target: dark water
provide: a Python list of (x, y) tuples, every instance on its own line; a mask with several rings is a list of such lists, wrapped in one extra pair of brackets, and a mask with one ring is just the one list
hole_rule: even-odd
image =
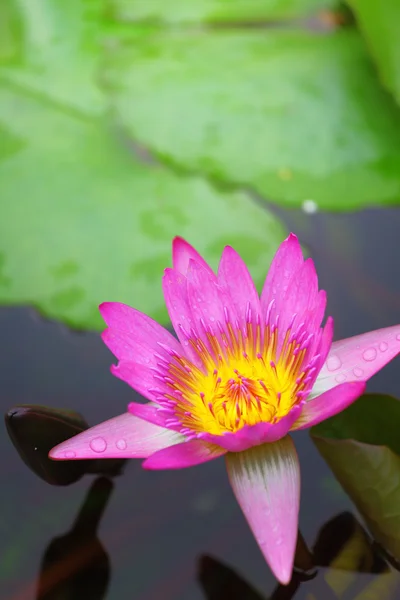
[[(277, 585), (258, 549), (230, 490), (222, 459), (192, 469), (168, 472), (146, 472), (141, 470), (140, 461), (129, 461), (123, 474), (111, 484), (105, 481), (96, 484), (103, 490), (104, 512), (98, 527), (98, 564), (91, 575), (93, 584), (89, 592), (82, 584), (72, 596), (60, 591), (47, 594), (46, 599), (177, 600), (269, 598)], [(95, 333), (74, 333), (60, 325), (42, 320), (32, 309), (21, 307), (0, 309), (1, 360), (0, 365), (0, 405), (3, 412), (15, 404), (28, 403), (76, 409), (92, 424), (123, 412), (135, 395), (131, 389), (108, 373), (113, 358)], [(316, 263), (321, 285), (328, 293), (328, 312), (335, 317), (336, 339), (400, 322), (400, 258), (399, 247), (400, 211), (372, 211), (351, 215), (308, 215), (285, 213), (284, 218), (308, 248)], [(22, 463), (3, 428), (0, 443), (1, 456), (0, 569), (0, 599), (5, 600), (33, 600), (38, 597), (37, 584), (43, 559), (52, 540), (68, 533), (95, 479), (89, 475), (69, 487), (53, 487), (38, 478)], [(357, 513), (314, 447), (306, 431), (294, 435), (302, 468), (302, 493), (300, 527), (306, 542), (312, 545), (322, 525), (344, 510)], [(298, 600), (329, 600), (331, 589), (326, 587), (329, 577), (340, 578), (343, 574), (320, 570), (315, 580), (300, 585), (294, 597)], [(372, 379), (367, 389), (400, 396), (399, 358)], [(210, 555), (238, 573), (261, 593), (242, 591), (232, 572), (227, 572), (201, 556)], [(204, 570), (211, 574), (211, 587), (217, 589), (219, 579), (233, 581), (230, 596), (211, 591)], [(73, 574), (85, 564), (85, 550), (82, 544), (72, 550), (75, 563), (70, 567)], [(70, 538), (63, 538), (49, 552), (68, 552)], [(355, 586), (361, 590), (374, 576), (359, 575)], [(354, 593), (330, 596), (350, 599), (358, 596)], [(199, 580), (199, 568), (203, 573), (203, 586)]]

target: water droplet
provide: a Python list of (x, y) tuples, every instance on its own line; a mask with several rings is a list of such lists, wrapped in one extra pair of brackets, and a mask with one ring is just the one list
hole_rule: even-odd
[(381, 352), (385, 352), (388, 348), (388, 344), (385, 342), (381, 342), (379, 346), (379, 348)]
[(275, 545), (277, 546), (282, 545), (283, 541), (281, 537), (278, 537), (275, 541)]
[(361, 368), (357, 367), (353, 369), (353, 372), (356, 377), (362, 377), (364, 372)]
[(127, 447), (127, 442), (123, 439), (121, 439), (116, 442), (116, 447), (120, 450), (125, 450)]
[(76, 457), (76, 453), (74, 451), (70, 450), (64, 453), (65, 458), (70, 459), (74, 458)]
[(210, 316), (210, 321), (214, 322), (215, 320), (216, 319), (212, 316)]
[(376, 359), (377, 353), (377, 352), (375, 348), (369, 348), (363, 352), (363, 356), (364, 360), (368, 361), (372, 361)]
[(105, 451), (107, 447), (107, 443), (105, 439), (101, 437), (97, 437), (90, 441), (90, 446), (93, 451), (97, 453), (101, 453)]
[(338, 369), (342, 364), (340, 359), (337, 355), (333, 355), (328, 357), (327, 362), (327, 367), (329, 371), (334, 371)]
[(341, 383), (343, 383), (346, 379), (346, 375), (342, 373), (340, 374), (338, 374), (335, 378), (336, 382)]

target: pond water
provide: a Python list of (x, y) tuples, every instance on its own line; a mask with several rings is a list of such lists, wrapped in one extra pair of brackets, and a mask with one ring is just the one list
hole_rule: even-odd
[[(284, 590), (276, 590), (276, 584), (246, 524), (229, 486), (223, 459), (191, 469), (167, 472), (144, 472), (139, 461), (128, 461), (122, 474), (111, 482), (88, 476), (68, 487), (53, 487), (41, 480), (22, 462), (3, 428), (1, 437), (0, 598), (6, 600), (62, 599), (155, 600), (250, 600), (260, 598), (317, 600), (366, 598), (368, 586), (381, 575), (344, 575), (340, 570), (320, 569), (315, 578)], [(123, 412), (128, 402), (135, 399), (134, 391), (108, 373), (113, 358), (96, 333), (75, 333), (59, 324), (44, 320), (30, 307), (12, 307), (0, 309), (1, 360), (0, 377), (0, 403), (3, 413), (16, 404), (40, 404), (80, 411), (91, 425)], [(328, 293), (328, 312), (335, 317), (335, 339), (394, 324), (400, 321), (400, 255), (399, 251), (400, 211), (393, 209), (342, 215), (280, 213), (290, 228), (297, 233), (315, 261), (321, 285)], [(355, 509), (316, 450), (306, 431), (294, 435), (302, 470), (300, 529), (307, 543), (312, 546), (321, 527), (335, 516), (347, 511), (357, 516)], [(97, 529), (99, 543), (88, 545), (68, 534), (88, 495), (90, 506), (99, 501), (99, 492), (104, 502)], [(370, 381), (368, 390), (400, 396), (399, 362), (397, 358)], [(382, 592), (368, 599), (387, 600), (400, 596), (400, 574), (398, 590), (388, 595)], [(53, 559), (62, 555), (68, 556), (60, 573)], [(38, 580), (46, 576), (45, 593), (39, 593)], [(90, 553), (94, 547), (97, 560), (90, 568)], [(76, 574), (89, 568), (89, 579)], [(65, 584), (55, 585), (65, 577)], [(74, 589), (69, 583), (75, 577)]]

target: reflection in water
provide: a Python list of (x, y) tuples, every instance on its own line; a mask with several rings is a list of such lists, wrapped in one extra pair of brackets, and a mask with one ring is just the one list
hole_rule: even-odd
[(93, 483), (71, 530), (66, 534), (53, 540), (48, 547), (43, 557), (36, 596), (37, 600), (101, 600), (105, 598), (110, 577), (110, 562), (107, 554), (97, 537), (98, 526), (113, 489), (113, 483), (108, 479), (101, 477)]
[(317, 537), (313, 550), (314, 555), (319, 566), (364, 573), (381, 573), (389, 569), (374, 544), (352, 513), (344, 512), (334, 517), (321, 528)]
[[(216, 559), (209, 556), (201, 556), (199, 560), (198, 578), (207, 600), (292, 600), (301, 586), (306, 586), (307, 592), (305, 598), (319, 600), (354, 600), (389, 600), (397, 587), (397, 576), (392, 573), (375, 545), (360, 524), (352, 514), (345, 512), (333, 518), (320, 529), (312, 553), (307, 547), (300, 533), (296, 551), (295, 568), (291, 582), (286, 586), (279, 584), (268, 598), (257, 591), (233, 570)], [(357, 577), (357, 573), (372, 574), (387, 574), (379, 580), (368, 580)], [(314, 564), (320, 567), (329, 567), (329, 569), (320, 569), (318, 573), (310, 571)]]
[(200, 583), (205, 593), (207, 600), (264, 600), (262, 596), (257, 592), (243, 579), (230, 568), (212, 557), (205, 555), (200, 557), (199, 561), (198, 576)]

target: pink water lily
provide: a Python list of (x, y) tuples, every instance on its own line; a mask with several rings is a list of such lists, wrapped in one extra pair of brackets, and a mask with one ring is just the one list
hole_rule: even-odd
[(49, 457), (59, 460), (100, 458), (144, 458), (145, 469), (173, 469), (193, 466), (224, 455), (232, 488), (259, 546), (276, 577), (283, 583), (290, 582), (297, 536), (300, 489), (300, 475), (297, 455), (289, 432), (314, 425), (346, 408), (363, 393), (366, 381), (400, 352), (400, 326), (383, 329), (332, 343), (333, 323), (331, 318), (321, 327), (326, 305), (326, 292), (318, 290), (317, 276), (311, 258), (304, 261), (298, 239), (292, 233), (280, 246), (271, 265), (260, 298), (244, 262), (231, 246), (224, 248), (217, 275), (191, 245), (179, 237), (173, 241), (173, 267), (165, 270), (163, 288), (167, 306), (178, 340), (149, 317), (123, 304), (106, 302), (99, 307), (107, 326), (102, 338), (120, 362), (111, 371), (150, 401), (146, 404), (131, 403), (127, 412), (100, 424), (53, 448)]

